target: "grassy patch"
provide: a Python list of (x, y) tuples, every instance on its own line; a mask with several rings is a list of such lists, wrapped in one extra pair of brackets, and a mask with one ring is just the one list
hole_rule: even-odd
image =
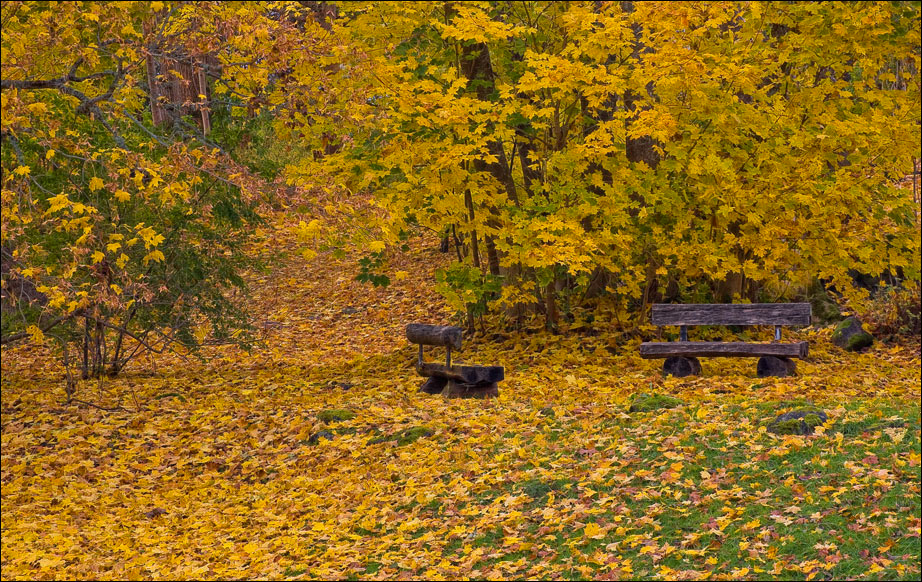
[(649, 394), (643, 393), (636, 396), (632, 401), (629, 407), (629, 412), (649, 412), (654, 410), (672, 408), (683, 404), (680, 399), (670, 396), (662, 394)]
[(434, 435), (434, 431), (424, 426), (414, 426), (390, 435), (382, 435), (374, 437), (368, 441), (368, 444), (376, 444), (391, 441), (395, 442), (398, 446), (402, 446), (410, 444), (421, 438)]
[(329, 409), (320, 411), (317, 415), (318, 420), (327, 423), (331, 423), (349, 420), (355, 418), (355, 413), (349, 410), (339, 409)]
[(287, 567), (283, 572), (283, 576), (288, 577), (294, 577), (302, 575), (308, 571), (306, 568), (301, 568)]

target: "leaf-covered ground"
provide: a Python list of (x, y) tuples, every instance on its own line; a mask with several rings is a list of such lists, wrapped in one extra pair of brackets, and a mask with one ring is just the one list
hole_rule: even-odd
[[(912, 579), (920, 574), (920, 358), (918, 345), (877, 345), (865, 353), (848, 355), (828, 343), (830, 329), (805, 330), (812, 351), (795, 378), (757, 379), (754, 359), (704, 359), (702, 377), (662, 380), (658, 362), (639, 359), (635, 343), (616, 339), (602, 318), (562, 337), (529, 330), (468, 338), (460, 362), (505, 365), (507, 377), (496, 400), (450, 400), (418, 393), (414, 350), (402, 336), (406, 322), (447, 323), (451, 315), (431, 289), (431, 270), (443, 260), (435, 240), (419, 238), (409, 253), (393, 258), (408, 276), (381, 290), (355, 283), (351, 263), (322, 256), (307, 263), (297, 256), (294, 241), (268, 240), (265, 247), (291, 250), (271, 273), (253, 279), (266, 346), (250, 354), (228, 351), (206, 362), (170, 357), (148, 362), (119, 379), (81, 386), (81, 396), (100, 404), (122, 403), (123, 411), (62, 405), (61, 373), (46, 352), (30, 346), (2, 352), (2, 575), (3, 579), (130, 578), (591, 578)], [(830, 417), (812, 436), (777, 436), (764, 429), (778, 414), (810, 402)], [(640, 392), (672, 395), (682, 402), (674, 408), (628, 414), (630, 400)]]

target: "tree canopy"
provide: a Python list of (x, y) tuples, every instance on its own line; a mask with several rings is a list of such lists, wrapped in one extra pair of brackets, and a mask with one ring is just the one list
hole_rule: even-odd
[[(260, 189), (221, 141), (257, 116), (272, 125), (274, 136), (302, 152), (285, 160), (284, 177), (292, 185), (353, 193), (372, 192), (380, 213), (356, 215), (353, 237), (328, 229), (325, 249), (342, 245), (345, 237), (368, 248), (358, 275), (375, 284), (388, 283), (386, 252), (420, 228), (436, 230), (456, 259), (437, 272), (438, 288), (455, 308), (472, 316), (493, 310), (518, 318), (538, 311), (556, 329), (560, 314), (602, 295), (628, 320), (655, 300), (763, 301), (794, 297), (818, 280), (860, 306), (867, 293), (853, 283), (853, 274), (919, 280), (919, 213), (914, 201), (895, 185), (920, 154), (919, 11), (914, 2), (864, 4), (857, 19), (850, 3), (423, 2), (419, 3), (213, 3), (57, 4), (18, 2), (4, 5), (3, 137), (4, 141), (3, 239), (5, 266), (45, 296), (40, 320), (27, 316), (20, 321), (37, 337), (44, 323), (78, 313), (123, 329), (143, 305), (172, 304), (155, 310), (159, 323), (183, 332), (187, 344), (193, 312), (230, 314), (225, 292), (197, 293), (237, 285), (227, 254)], [(326, 212), (317, 212), (302, 226), (307, 241), (324, 231)], [(152, 289), (176, 276), (187, 278), (163, 297)], [(222, 338), (241, 326), (239, 318), (214, 328)], [(198, 270), (180, 266), (183, 258), (202, 262)]]

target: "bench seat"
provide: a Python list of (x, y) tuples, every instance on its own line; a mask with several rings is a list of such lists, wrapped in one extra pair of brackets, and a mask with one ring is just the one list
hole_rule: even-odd
[(424, 363), (418, 367), (418, 373), (422, 376), (449, 379), (469, 384), (486, 383), (494, 383), (504, 380), (504, 366), (496, 366), (457, 365), (449, 366), (433, 363)]
[(808, 342), (784, 343), (711, 342), (676, 341), (678, 342), (644, 342), (640, 344), (640, 357), (647, 358), (692, 357), (759, 357), (764, 356), (806, 358), (808, 354)]

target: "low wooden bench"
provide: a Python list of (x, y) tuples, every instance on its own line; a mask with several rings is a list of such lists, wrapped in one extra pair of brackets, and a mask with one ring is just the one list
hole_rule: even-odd
[[(811, 323), (811, 305), (807, 303), (795, 303), (783, 304), (656, 304), (652, 305), (651, 322), (658, 326), (680, 326), (680, 342), (643, 342), (640, 346), (640, 355), (644, 358), (666, 358), (663, 367), (664, 375), (686, 376), (700, 374), (701, 368), (697, 357), (759, 357), (757, 371), (758, 377), (773, 376), (786, 376), (795, 373), (795, 365), (791, 358), (806, 358), (808, 354), (808, 342), (780, 343), (782, 326), (805, 326)], [(688, 327), (701, 325), (773, 325), (775, 329), (774, 341), (770, 343), (724, 342), (688, 342)]]
[[(431, 394), (442, 394), (449, 397), (481, 398), (498, 396), (498, 383), (504, 379), (504, 368), (499, 366), (451, 365), (451, 349), (461, 350), (462, 343), (462, 328), (450, 326), (438, 326), (422, 324), (408, 324), (406, 328), (406, 336), (409, 342), (419, 344), (419, 354), (416, 368), (419, 375), (429, 378), (421, 386), (420, 391)], [(423, 345), (442, 346), (446, 348), (446, 364), (441, 364), (423, 362)]]

